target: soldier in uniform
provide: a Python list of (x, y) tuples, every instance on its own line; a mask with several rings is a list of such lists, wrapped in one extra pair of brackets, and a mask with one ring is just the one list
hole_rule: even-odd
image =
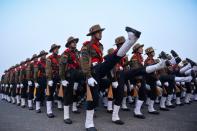
[[(156, 77), (156, 72), (154, 72), (150, 74), (146, 76), (145, 75), (146, 81), (146, 82), (150, 87), (150, 89), (152, 90), (148, 91), (148, 98), (150, 98), (150, 101), (148, 101), (148, 112), (151, 114), (159, 114), (159, 112), (154, 109), (154, 101), (156, 100), (157, 94), (156, 95), (157, 89), (157, 80), (159, 83), (157, 76)], [(146, 49), (145, 52), (148, 57), (146, 59), (144, 63), (145, 66), (153, 65), (156, 64), (156, 60), (154, 59), (155, 53), (153, 48), (151, 47), (150, 47)]]
[(43, 50), (42, 50), (38, 56), (38, 59), (40, 56), (40, 59), (36, 65), (34, 67), (34, 74), (35, 90), (36, 90), (35, 94), (36, 98), (35, 97), (36, 105), (36, 111), (37, 113), (41, 113), (41, 103), (43, 103), (45, 95), (45, 90), (47, 85), (46, 74), (45, 67), (46, 69), (46, 56), (48, 53)]
[(34, 86), (35, 88), (34, 81), (34, 66), (37, 66), (37, 56), (38, 55), (34, 54), (29, 62), (27, 62), (27, 66), (26, 70), (28, 85), (27, 93), (28, 97), (28, 106), (29, 110), (33, 110), (33, 102), (34, 94), (33, 96), (34, 90)]
[(18, 64), (16, 64), (15, 78), (16, 90), (16, 102), (19, 107), (20, 105), (20, 84), (19, 80), (20, 72), (20, 65)]
[(120, 49), (116, 51), (111, 55), (110, 54), (104, 62), (103, 61), (103, 46), (100, 42), (100, 41), (102, 37), (102, 31), (105, 29), (100, 27), (100, 25), (95, 25), (91, 27), (87, 36), (91, 36), (91, 40), (89, 41), (84, 42), (84, 43), (81, 49), (81, 66), (84, 73), (86, 77), (88, 86), (87, 89), (87, 104), (86, 117), (85, 126), (87, 131), (96, 131), (96, 129), (94, 126), (93, 120), (94, 110), (97, 105), (98, 105), (98, 101), (99, 95), (98, 97), (99, 91), (99, 86), (101, 89), (102, 78), (104, 78), (110, 71), (115, 65), (115, 64), (119, 62), (121, 58), (125, 56), (125, 55), (131, 47), (137, 40), (140, 36), (140, 32), (128, 27), (127, 26), (126, 30), (128, 33), (129, 38), (123, 45)]
[[(120, 71), (125, 70), (127, 69), (128, 61), (128, 57), (126, 56), (124, 56), (116, 65), (110, 73), (111, 73), (111, 77), (113, 90), (114, 96), (117, 92), (116, 91), (118, 84), (117, 80), (118, 81)], [(127, 107), (126, 103), (127, 95), (127, 87), (129, 83), (127, 82), (126, 81), (124, 88), (124, 97), (122, 101), (122, 105), (121, 107), (123, 111), (127, 111), (131, 110)], [(120, 36), (115, 39), (115, 44), (117, 48), (116, 50), (117, 50), (123, 45), (125, 41), (125, 37), (124, 36)], [(111, 114), (113, 110), (112, 107), (112, 102), (109, 98), (108, 103), (108, 105), (110, 106), (107, 106), (111, 108), (107, 110), (109, 111), (107, 112), (110, 112), (111, 109)]]
[(2, 98), (0, 99), (5, 100), (5, 90), (4, 92), (5, 86), (5, 71), (4, 73), (1, 77), (1, 96)]
[[(59, 54), (58, 56), (58, 50), (59, 52), (60, 45), (53, 44), (51, 47), (52, 48), (48, 51), (52, 53), (51, 55), (47, 57), (46, 66), (46, 70), (47, 84), (46, 99), (47, 111), (47, 115), (49, 118), (53, 118), (54, 116), (53, 112), (52, 111), (52, 102), (54, 99), (54, 95), (55, 91), (60, 85), (59, 66), (60, 56)], [(62, 109), (61, 103), (62, 104), (60, 100), (61, 100), (59, 97), (58, 104), (58, 108), (61, 109)]]
[(10, 80), (9, 82), (10, 76), (10, 70), (12, 69), (9, 68), (6, 73), (5, 79), (6, 87), (5, 85), (6, 89), (5, 87), (6, 98), (7, 102), (11, 103), (11, 99), (10, 86), (10, 82), (9, 84)]
[(11, 101), (14, 105), (16, 102), (15, 95), (16, 97), (16, 91), (15, 93), (16, 89), (15, 78), (15, 68), (13, 65), (10, 70), (10, 78), (9, 79), (10, 87)]
[(72, 120), (70, 118), (69, 111), (69, 107), (72, 103), (72, 112), (77, 114), (80, 113), (77, 108), (77, 90), (80, 83), (84, 78), (83, 79), (83, 74), (80, 67), (79, 55), (79, 51), (76, 48), (76, 44), (77, 44), (79, 39), (71, 36), (72, 37), (69, 37), (65, 46), (68, 48), (63, 52), (61, 56), (60, 67), (60, 71), (61, 83), (63, 87), (64, 91), (64, 122), (67, 124), (72, 124)]
[(21, 63), (20, 78), (19, 76), (20, 86), (21, 101), (21, 107), (24, 108), (25, 108), (26, 104), (27, 92), (28, 85), (27, 76), (27, 70), (26, 72), (27, 68), (27, 63), (31, 62), (30, 61), (29, 57), (28, 59), (27, 57), (26, 61)]

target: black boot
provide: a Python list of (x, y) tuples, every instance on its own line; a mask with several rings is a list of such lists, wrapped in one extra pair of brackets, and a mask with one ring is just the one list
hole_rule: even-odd
[(94, 127), (89, 127), (91, 128), (86, 128), (86, 131), (96, 131), (98, 130)]
[(78, 110), (74, 111), (71, 111), (75, 114), (80, 114), (80, 111)]
[(117, 121), (111, 121), (114, 123), (118, 125), (123, 125), (124, 123), (124, 122), (120, 120), (115, 120)]
[(69, 118), (67, 119), (66, 120), (65, 118), (64, 123), (68, 124), (72, 124), (72, 120)]
[(158, 115), (159, 115), (159, 112), (158, 111), (154, 111), (152, 112), (148, 112), (149, 114)]
[(41, 113), (41, 109), (37, 109), (39, 110), (36, 110), (36, 113)]
[(134, 29), (130, 27), (126, 27), (125, 30), (125, 31), (134, 33), (137, 38), (139, 38), (141, 34), (141, 32)]
[(135, 114), (134, 112), (134, 117), (141, 119), (145, 119), (145, 116), (142, 114)]
[(160, 107), (160, 110), (163, 111), (169, 111), (169, 109), (167, 108)]
[(53, 113), (49, 113), (51, 114), (47, 114), (48, 118), (54, 118), (55, 117)]

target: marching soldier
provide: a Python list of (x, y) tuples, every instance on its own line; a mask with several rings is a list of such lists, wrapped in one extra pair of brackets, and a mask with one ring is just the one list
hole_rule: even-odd
[(69, 109), (69, 107), (72, 103), (72, 112), (77, 114), (80, 113), (77, 108), (77, 96), (76, 92), (80, 83), (80, 82), (83, 78), (83, 75), (80, 66), (79, 56), (79, 52), (76, 48), (76, 44), (77, 44), (79, 39), (71, 36), (72, 37), (69, 37), (65, 46), (68, 48), (63, 52), (61, 56), (60, 67), (60, 71), (61, 83), (63, 87), (64, 91), (64, 122), (67, 124), (71, 124), (72, 122), (71, 118), (70, 120)]
[(26, 70), (28, 85), (27, 93), (28, 97), (28, 106), (29, 110), (33, 110), (33, 102), (34, 94), (33, 96), (35, 84), (34, 83), (34, 66), (37, 66), (37, 56), (38, 55), (34, 54), (29, 62), (27, 62), (27, 66)]
[(20, 65), (18, 64), (16, 64), (15, 78), (16, 90), (15, 89), (16, 92), (16, 102), (19, 107), (20, 105), (20, 84), (19, 80), (20, 72)]
[[(139, 76), (135, 77), (133, 85), (137, 87), (138, 87), (138, 92), (139, 98), (136, 102), (136, 103), (134, 111), (134, 117), (140, 118), (144, 119), (145, 117), (141, 112), (141, 107), (143, 103), (146, 99), (146, 95), (145, 91), (146, 85), (144, 76)], [(138, 43), (135, 46), (134, 44), (133, 51), (133, 55), (131, 59), (131, 63), (130, 67), (133, 69), (138, 69), (145, 66), (143, 64), (143, 59), (142, 55), (143, 53), (143, 49), (144, 45), (142, 43), (142, 45)]]
[(16, 101), (15, 97), (16, 95), (16, 94), (15, 90), (16, 92), (15, 78), (15, 68), (13, 65), (10, 70), (10, 76), (9, 77), (10, 89), (11, 101), (14, 105)]
[(36, 90), (35, 93), (36, 109), (36, 113), (41, 113), (41, 103), (43, 103), (45, 95), (45, 90), (47, 85), (46, 74), (45, 67), (46, 69), (46, 56), (48, 53), (43, 50), (42, 50), (38, 56), (38, 59), (40, 56), (40, 59), (36, 65), (34, 65), (34, 74), (35, 90)]
[(98, 101), (99, 95), (98, 97), (99, 92), (99, 88), (102, 82), (102, 78), (104, 78), (121, 58), (125, 56), (125, 55), (131, 47), (137, 40), (140, 36), (141, 33), (135, 30), (128, 27), (127, 26), (126, 30), (128, 33), (129, 39), (124, 43), (122, 47), (111, 55), (109, 55), (107, 59), (103, 62), (103, 45), (99, 42), (102, 38), (102, 31), (104, 31), (104, 28), (101, 28), (100, 25), (95, 25), (91, 27), (87, 36), (91, 36), (91, 40), (89, 41), (84, 42), (84, 43), (81, 49), (81, 66), (84, 73), (86, 77), (88, 86), (87, 89), (87, 97), (86, 99), (87, 103), (86, 116), (85, 127), (87, 131), (96, 131), (96, 129), (94, 126), (93, 118), (94, 112), (95, 107), (98, 105)]
[[(53, 96), (55, 92), (56, 89), (60, 87), (60, 83), (59, 68), (60, 55), (58, 55), (58, 50), (59, 52), (60, 45), (53, 44), (51, 47), (52, 48), (48, 51), (52, 53), (47, 59), (46, 64), (46, 70), (47, 84), (46, 99), (47, 111), (47, 115), (49, 118), (53, 118), (54, 116), (53, 112), (52, 111), (52, 101), (54, 100), (54, 96)], [(60, 100), (61, 100), (59, 97), (58, 104), (58, 108), (61, 109), (62, 109), (61, 103), (62, 104)]]
[(21, 62), (20, 79), (19, 77), (20, 84), (20, 88), (21, 100), (21, 107), (24, 108), (25, 108), (26, 104), (27, 92), (28, 85), (27, 76), (27, 71), (26, 73), (27, 67), (27, 63), (31, 62), (30, 61), (30, 60), (28, 57), (25, 62)]
[(4, 73), (1, 77), (1, 99), (4, 100), (5, 100), (5, 89), (4, 91), (5, 87), (5, 71)]
[(11, 98), (10, 87), (9, 79), (10, 77), (10, 67), (6, 72), (5, 79), (5, 83), (6, 83), (5, 87), (7, 88), (5, 88), (6, 98), (7, 102), (11, 103), (11, 99), (10, 96)]
[[(148, 112), (151, 114), (159, 114), (159, 112), (154, 109), (154, 101), (156, 100), (157, 94), (156, 95), (157, 89), (157, 83), (155, 83), (159, 80), (158, 79), (156, 75), (156, 72), (154, 72), (146, 76), (146, 82), (150, 87), (150, 89), (152, 90), (148, 91), (148, 96), (150, 99), (150, 101), (148, 103)], [(145, 66), (153, 65), (157, 63), (156, 62), (154, 58), (155, 54), (154, 49), (151, 47), (150, 47), (146, 49), (145, 52), (148, 57), (146, 59), (144, 63)]]

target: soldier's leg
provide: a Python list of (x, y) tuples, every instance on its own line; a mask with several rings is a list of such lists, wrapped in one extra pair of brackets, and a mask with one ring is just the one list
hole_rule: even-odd
[(16, 97), (17, 105), (20, 106), (20, 99), (21, 101), (20, 96), (20, 84), (17, 84), (16, 87)]
[(10, 84), (8, 84), (7, 91), (7, 100), (10, 104), (11, 102), (11, 89)]
[(27, 92), (27, 88), (28, 84), (26, 80), (24, 80), (21, 85), (21, 107), (24, 108), (25, 108), (26, 104)]
[[(169, 85), (167, 89), (167, 93), (168, 93), (167, 99), (166, 106), (170, 108), (174, 108), (177, 107), (173, 104), (172, 103), (173, 95), (173, 91), (175, 88), (175, 81), (170, 79), (168, 81)], [(171, 76), (170, 75), (170, 77), (171, 77)]]
[(29, 87), (28, 92), (28, 106), (29, 110), (33, 110), (33, 99), (34, 95), (33, 97), (34, 89), (35, 86), (33, 81), (30, 82), (32, 83), (31, 86), (28, 82), (28, 89)]
[(190, 104), (190, 103), (191, 99), (190, 101), (191, 95), (191, 83), (189, 82), (185, 82), (186, 94), (185, 100), (185, 104)]
[(56, 84), (57, 83), (53, 82), (52, 86), (48, 86), (46, 90), (47, 90), (46, 93), (47, 91), (46, 96), (46, 100), (47, 114), (48, 118), (52, 118), (55, 117), (52, 110), (52, 103), (54, 99), (54, 97), (53, 96), (56, 88)]
[(159, 114), (159, 112), (154, 109), (154, 103), (157, 97), (156, 91), (157, 93), (156, 81), (153, 79), (149, 79), (151, 80), (147, 81), (147, 84), (150, 85), (150, 89), (151, 89), (148, 95), (150, 99), (149, 103), (148, 104), (148, 112), (151, 114)]
[(127, 80), (124, 86), (124, 97), (123, 98), (121, 107), (123, 111), (130, 111), (130, 110), (127, 106), (127, 95), (128, 97), (127, 92), (129, 87), (128, 82)]
[(194, 100), (197, 101), (197, 78), (195, 78), (194, 87), (195, 85), (194, 96)]
[(137, 86), (139, 86), (138, 97), (138, 98), (135, 104), (134, 113), (134, 117), (142, 119), (145, 119), (145, 117), (141, 111), (141, 108), (144, 102), (145, 100), (146, 102), (146, 84), (144, 78), (142, 78), (140, 82), (140, 85)]
[(35, 96), (36, 94), (36, 100), (35, 98), (36, 104), (36, 113), (41, 113), (41, 104), (43, 93), (44, 93), (43, 90), (45, 88), (46, 84), (45, 82), (47, 82), (43, 79), (45, 78), (38, 78), (38, 83), (35, 83), (36, 92)]
[(181, 86), (180, 82), (176, 82), (176, 92), (175, 90), (176, 94), (176, 105), (181, 106), (184, 104), (182, 103), (181, 102), (181, 94), (182, 90), (180, 84)]
[(67, 86), (65, 83), (65, 86), (63, 82), (62, 84), (64, 89), (64, 99), (63, 97), (64, 101), (64, 123), (68, 124), (72, 124), (72, 120), (70, 118), (69, 108), (73, 101), (73, 84), (74, 86), (73, 75), (74, 75), (73, 70), (71, 72), (71, 70), (67, 72), (67, 73), (69, 77), (66, 78), (66, 79), (68, 82)]
[(14, 82), (12, 90), (12, 103), (15, 104), (16, 102), (16, 97), (15, 99), (16, 95), (16, 84)]
[(87, 87), (86, 106), (87, 106), (86, 109), (86, 113), (85, 128), (88, 130), (94, 128), (95, 128), (94, 125), (93, 117), (94, 115), (94, 109), (98, 106), (99, 98), (99, 79), (97, 79), (94, 75), (95, 80), (97, 80), (98, 84), (96, 84), (93, 86), (89, 86)]

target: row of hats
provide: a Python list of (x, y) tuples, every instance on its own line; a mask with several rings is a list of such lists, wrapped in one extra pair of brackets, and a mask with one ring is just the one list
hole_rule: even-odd
[[(125, 41), (125, 37), (124, 36), (120, 36), (116, 38), (115, 41), (115, 45), (120, 45), (124, 43)], [(132, 53), (136, 52), (139, 48), (144, 47), (144, 44), (140, 44), (138, 43), (134, 45), (133, 48), (133, 52)], [(146, 54), (154, 52), (154, 49), (152, 47), (148, 47), (145, 51)]]

